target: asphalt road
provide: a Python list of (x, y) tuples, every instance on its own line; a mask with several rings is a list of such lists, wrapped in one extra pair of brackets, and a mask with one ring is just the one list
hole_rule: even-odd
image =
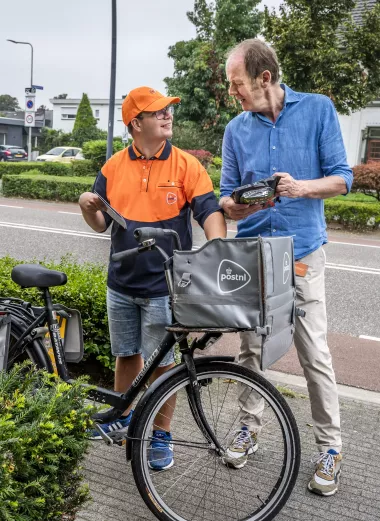
[[(342, 383), (380, 391), (380, 291), (380, 234), (359, 235), (332, 229), (329, 233), (329, 243), (326, 247), (327, 261), (326, 277), (327, 303), (329, 322), (329, 341), (335, 362), (335, 367), (338, 379)], [(110, 241), (108, 233), (98, 234), (92, 231), (82, 219), (78, 206), (74, 204), (52, 203), (28, 200), (0, 198), (0, 256), (8, 255), (21, 260), (58, 260), (65, 254), (70, 253), (77, 262), (89, 261), (94, 262), (107, 263), (109, 253)], [(294, 351), (287, 355), (272, 368), (295, 374), (302, 374)], [(228, 335), (222, 344), (214, 347), (229, 352), (238, 352), (238, 335)], [(194, 231), (194, 246), (200, 246), (205, 240), (203, 232), (195, 222)], [(235, 224), (231, 222), (228, 226), (230, 238), (234, 236)]]

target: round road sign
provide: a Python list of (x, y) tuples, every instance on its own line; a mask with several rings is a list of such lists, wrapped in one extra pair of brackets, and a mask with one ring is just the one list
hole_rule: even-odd
[(27, 103), (27, 107), (28, 109), (32, 109), (34, 105), (34, 102), (32, 100), (28, 100)]
[(27, 115), (26, 118), (26, 122), (30, 124), (31, 123), (33, 123), (33, 116), (31, 115)]

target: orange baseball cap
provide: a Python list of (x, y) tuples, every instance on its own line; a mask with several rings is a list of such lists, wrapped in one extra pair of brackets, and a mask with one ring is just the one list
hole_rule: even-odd
[(139, 114), (144, 111), (153, 112), (160, 110), (171, 104), (177, 103), (181, 102), (179, 97), (166, 97), (153, 88), (147, 87), (143, 86), (130, 91), (124, 100), (122, 106), (122, 113), (123, 121), (126, 126)]

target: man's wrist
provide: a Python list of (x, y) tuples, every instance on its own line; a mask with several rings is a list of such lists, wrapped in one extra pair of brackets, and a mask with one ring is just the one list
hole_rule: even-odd
[(219, 200), (219, 206), (224, 212), (224, 204), (229, 198), (230, 200), (230, 196), (222, 196)]

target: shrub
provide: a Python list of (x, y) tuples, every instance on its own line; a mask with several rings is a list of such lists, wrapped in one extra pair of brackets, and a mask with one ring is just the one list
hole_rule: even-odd
[[(88, 141), (83, 144), (83, 154), (85, 158), (91, 161), (95, 172), (98, 172), (106, 162), (107, 140), (94, 140), (92, 141)], [(118, 141), (113, 141), (113, 154), (123, 149), (123, 144)]]
[(86, 191), (90, 191), (94, 182), (94, 177), (70, 177), (43, 175), (37, 170), (32, 170), (27, 173), (18, 175), (3, 175), (3, 195), (6, 197), (22, 197), (34, 199), (43, 199), (61, 201), (77, 202), (81, 194)]
[[(113, 369), (114, 359), (111, 354), (108, 326), (106, 300), (106, 292), (107, 270), (104, 265), (90, 263), (78, 264), (72, 261), (70, 255), (62, 258), (60, 262), (46, 262), (40, 263), (49, 268), (67, 273), (68, 281), (66, 285), (52, 288), (51, 290), (53, 301), (63, 304), (70, 308), (78, 309), (82, 317), (85, 353), (86, 356), (93, 355), (106, 369)], [(42, 305), (43, 301), (37, 288), (23, 289), (11, 280), (11, 273), (13, 266), (23, 263), (10, 257), (2, 257), (0, 261), (0, 295), (21, 298), (27, 301)]]
[(380, 201), (380, 162), (376, 163), (358, 165), (353, 168), (354, 178), (352, 188), (353, 191), (357, 191), (362, 192), (367, 195), (373, 196)]
[(327, 222), (338, 222), (346, 226), (354, 228), (366, 228), (370, 227), (374, 228), (380, 226), (380, 205), (378, 204), (358, 203), (346, 202), (333, 199), (325, 200), (325, 217)]
[(89, 444), (86, 430), (91, 424), (90, 418), (95, 409), (85, 403), (87, 392), (80, 384), (83, 379), (70, 385), (43, 371), (37, 371), (31, 367), (26, 372), (24, 366), (17, 365), (8, 373), (0, 372), (0, 519), (8, 521), (31, 521), (72, 519), (81, 505), (89, 499), (88, 486), (81, 484), (82, 476), (79, 465)]
[(89, 160), (76, 160), (71, 163), (71, 174), (69, 175), (76, 176), (85, 177), (96, 176), (97, 174), (97, 170), (95, 170), (91, 161)]
[(207, 169), (210, 165), (212, 161), (213, 157), (211, 153), (205, 150), (184, 150), (184, 152), (186, 152), (192, 155), (198, 159), (203, 166)]
[(221, 169), (222, 165), (222, 158), (218, 156), (215, 156), (212, 161), (212, 165), (216, 167), (217, 168)]
[(19, 162), (15, 163), (9, 162), (0, 162), (0, 179), (5, 174), (9, 174), (16, 175), (31, 170), (40, 169), (42, 162)]
[(220, 169), (215, 168), (215, 167), (212, 166), (208, 168), (208, 173), (212, 181), (214, 189), (219, 189), (220, 187), (220, 181), (221, 173)]
[(43, 174), (58, 176), (72, 176), (71, 169), (71, 163), (49, 162), (36, 162), (42, 165), (37, 169)]

